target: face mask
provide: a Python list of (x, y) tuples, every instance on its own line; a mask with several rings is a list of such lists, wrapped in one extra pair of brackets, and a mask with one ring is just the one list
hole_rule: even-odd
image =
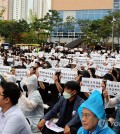
[(68, 93), (64, 91), (63, 95), (65, 99), (67, 99), (71, 98), (71, 94)]

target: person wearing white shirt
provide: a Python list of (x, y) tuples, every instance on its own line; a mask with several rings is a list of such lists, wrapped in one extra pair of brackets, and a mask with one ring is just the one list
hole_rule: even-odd
[(2, 81), (0, 87), (0, 134), (32, 134), (30, 127), (25, 117), (22, 112), (18, 107), (17, 105), (18, 101), (19, 98), (21, 93), (20, 94), (20, 90), (17, 85), (11, 82)]

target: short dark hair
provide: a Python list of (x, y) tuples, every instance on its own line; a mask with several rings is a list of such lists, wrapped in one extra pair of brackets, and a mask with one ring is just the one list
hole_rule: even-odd
[(69, 81), (65, 83), (64, 88), (67, 88), (72, 90), (76, 90), (78, 93), (80, 90), (80, 86), (78, 82), (74, 81)]
[(35, 62), (40, 68), (40, 63), (36, 61)]
[(20, 99), (20, 95), (21, 93), (19, 88), (15, 83), (11, 82), (2, 81), (0, 86), (2, 87), (4, 91), (3, 90), (4, 98), (9, 97), (13, 105), (17, 104), (18, 102), (19, 97)]

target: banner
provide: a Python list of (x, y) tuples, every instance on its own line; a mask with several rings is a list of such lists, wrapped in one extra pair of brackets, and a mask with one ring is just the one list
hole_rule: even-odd
[(53, 77), (55, 74), (55, 70), (45, 69), (39, 69), (38, 72), (39, 70), (39, 74), (38, 81), (50, 83), (54, 83)]
[(90, 78), (82, 78), (82, 81), (81, 92), (93, 92), (95, 90), (101, 91), (99, 92), (102, 93), (102, 89), (101, 85), (102, 83), (102, 79)]
[(61, 70), (61, 83), (66, 83), (68, 81), (75, 80), (75, 79), (77, 76), (77, 71), (65, 71)]
[(107, 79), (106, 87), (109, 95), (116, 96), (120, 95), (120, 82), (108, 81)]

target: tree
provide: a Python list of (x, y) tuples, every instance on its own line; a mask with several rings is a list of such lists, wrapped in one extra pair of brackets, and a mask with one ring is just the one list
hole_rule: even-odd
[(114, 37), (116, 37), (118, 41), (118, 44), (120, 44), (119, 42), (120, 36), (120, 11), (116, 12), (113, 12), (112, 16), (113, 16), (112, 20), (112, 24)]
[(49, 12), (44, 16), (43, 21), (46, 26), (47, 24), (47, 29), (48, 33), (50, 36), (50, 43), (51, 41), (51, 36), (53, 29), (53, 27), (57, 26), (58, 22), (62, 21), (61, 20), (61, 19), (58, 12), (55, 10), (49, 10)]
[(75, 19), (73, 16), (67, 16), (66, 21), (65, 23), (64, 21), (64, 25), (67, 29), (69, 34), (71, 34), (72, 38), (72, 42), (73, 41), (73, 37), (75, 25), (76, 20)]
[(81, 35), (86, 36), (87, 32), (88, 30), (89, 32), (89, 26), (91, 25), (91, 21), (89, 20), (84, 20), (78, 19), (77, 22), (78, 26), (79, 25), (81, 33)]
[(35, 14), (34, 15), (31, 8), (29, 11), (29, 14), (28, 19), (29, 23), (34, 23), (36, 21), (37, 17)]

